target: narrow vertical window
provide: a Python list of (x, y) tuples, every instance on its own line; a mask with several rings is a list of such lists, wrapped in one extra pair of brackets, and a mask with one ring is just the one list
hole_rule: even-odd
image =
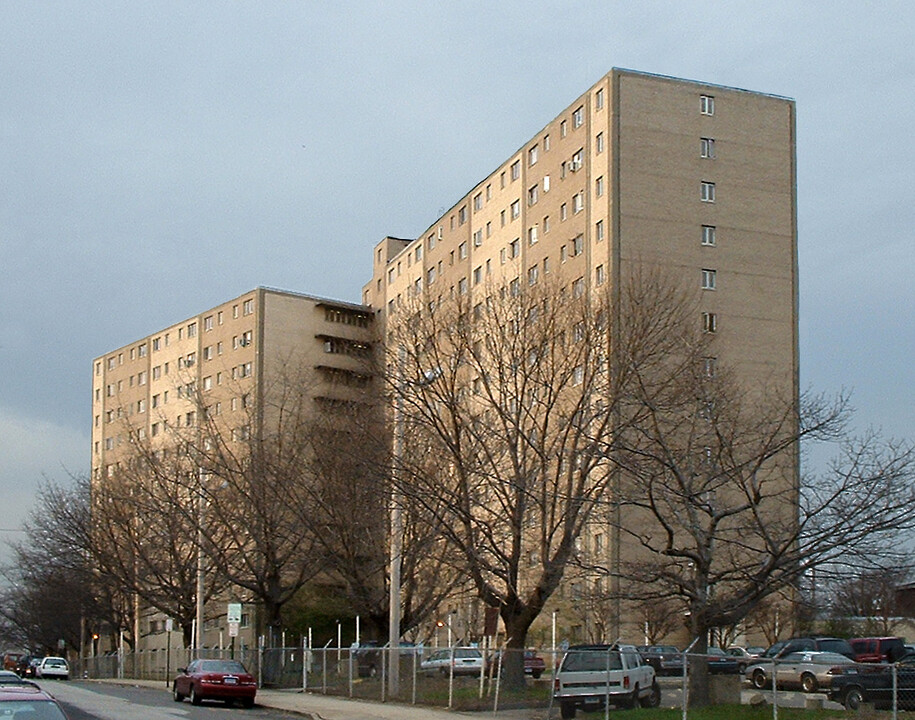
[(700, 113), (709, 116), (714, 115), (715, 109), (715, 100), (714, 96), (706, 95), (700, 95)]

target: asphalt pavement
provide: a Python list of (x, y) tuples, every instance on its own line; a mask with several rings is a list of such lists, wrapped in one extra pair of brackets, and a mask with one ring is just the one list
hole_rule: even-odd
[[(425, 706), (375, 702), (330, 696), (296, 690), (258, 689), (256, 700), (257, 705), (300, 714), (313, 720), (452, 720), (456, 717), (477, 718), (492, 717), (492, 711), (482, 712), (462, 712)], [(507, 710), (498, 712), (497, 718), (508, 720), (545, 720), (547, 716), (546, 710)], [(105, 679), (92, 682), (128, 685), (161, 689), (165, 693), (171, 693), (163, 681)]]

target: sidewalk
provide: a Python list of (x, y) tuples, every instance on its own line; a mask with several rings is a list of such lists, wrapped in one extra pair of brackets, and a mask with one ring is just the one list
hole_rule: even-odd
[[(493, 712), (462, 712), (426, 706), (385, 703), (351, 699), (293, 690), (259, 689), (256, 698), (257, 705), (299, 714), (314, 720), (452, 720), (456, 718), (474, 718), (493, 717)], [(501, 720), (546, 720), (546, 710), (505, 710), (495, 715)], [(164, 692), (170, 692), (163, 681), (100, 679), (91, 682), (130, 685), (160, 689)]]

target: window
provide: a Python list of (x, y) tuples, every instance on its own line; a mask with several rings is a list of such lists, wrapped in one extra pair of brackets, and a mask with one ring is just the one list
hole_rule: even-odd
[(394, 267), (390, 267), (388, 271), (388, 284), (393, 284), (395, 280), (396, 276), (395, 269)]
[(535, 145), (528, 150), (528, 161), (530, 166), (536, 165), (538, 158), (538, 154), (539, 150), (538, 145)]
[(545, 193), (549, 192), (550, 188), (550, 177), (549, 175), (545, 175), (543, 179), (543, 192)]
[(511, 213), (511, 217), (513, 220), (518, 218), (520, 215), (520, 202), (521, 201), (517, 200), (512, 203), (510, 207)]
[(138, 356), (142, 358), (146, 356), (147, 354), (147, 347), (145, 343), (139, 346), (138, 347)]
[(583, 251), (583, 235), (580, 234), (574, 238), (571, 242), (571, 249), (572, 247), (571, 255), (576, 256), (580, 255)]
[(702, 312), (702, 328), (704, 333), (717, 333), (717, 314), (712, 312)]
[(427, 273), (427, 285), (431, 285), (435, 282), (436, 276), (436, 267), (430, 267)]
[(544, 234), (548, 233), (550, 228), (550, 220), (549, 216), (544, 216), (543, 221), (543, 230)]
[(535, 245), (538, 241), (538, 230), (537, 226), (533, 226), (528, 229), (528, 241), (529, 245)]
[(214, 317), (211, 315), (204, 318), (204, 331), (211, 331), (214, 326)]
[(152, 408), (155, 408), (159, 406), (160, 402), (160, 394), (156, 394), (152, 396), (151, 400), (151, 404)]
[(468, 291), (468, 283), (467, 278), (461, 278), (458, 283), (458, 290), (460, 295), (466, 295)]
[(550, 266), (549, 257), (545, 257), (543, 260), (543, 272), (545, 275), (550, 273)]
[(600, 265), (595, 268), (595, 284), (599, 286), (605, 282), (605, 271), (603, 265)]
[(500, 216), (501, 226), (504, 227), (506, 223), (506, 212), (507, 211), (503, 210), (500, 212)]
[(599, 154), (604, 151), (604, 136), (602, 132), (597, 134), (595, 142), (596, 153)]
[(700, 195), (701, 201), (711, 203), (715, 202), (715, 183), (706, 181), (702, 181), (701, 186)]
[(582, 297), (584, 293), (584, 278), (580, 277), (574, 281), (572, 285), (573, 295), (576, 298)]
[(604, 90), (601, 88), (596, 91), (595, 98), (595, 108), (599, 110), (603, 108), (604, 102)]
[(203, 378), (203, 390), (211, 390), (213, 385), (213, 380), (212, 376), (208, 376)]
[(564, 222), (567, 218), (567, 207), (566, 203), (562, 203), (560, 207), (560, 220)]
[(473, 243), (476, 248), (482, 245), (483, 237), (483, 232), (481, 228), (473, 233)]
[(567, 246), (563, 244), (560, 248), (560, 262), (565, 263), (567, 259), (568, 255)]
[(582, 211), (584, 206), (583, 199), (583, 193), (580, 192), (573, 196), (573, 213), (576, 214)]
[[(475, 212), (480, 211), (483, 206), (483, 202), (482, 193), (478, 193), (474, 196), (473, 203), (473, 207)], [(430, 240), (432, 237), (430, 235)]]
[(572, 155), (571, 160), (569, 165), (569, 169), (571, 172), (575, 172), (581, 168), (583, 159), (583, 149), (579, 149)]
[(146, 371), (142, 371), (137, 375), (138, 385), (145, 385), (147, 381), (147, 375)]
[(187, 337), (190, 338), (196, 337), (197, 327), (197, 323), (190, 323), (187, 327)]
[(577, 386), (582, 384), (584, 379), (584, 367), (581, 365), (574, 367), (572, 378), (572, 385)]
[(512, 181), (518, 180), (520, 177), (520, 160), (513, 162), (510, 168), (511, 178)]
[(716, 226), (703, 225), (701, 229), (701, 244), (704, 246), (716, 246)]
[(573, 128), (579, 128), (583, 123), (583, 106), (581, 106), (574, 111), (572, 116), (573, 124)]
[(137, 402), (137, 412), (140, 413), (144, 413), (146, 409), (146, 401), (142, 399)]
[[(418, 263), (422, 258), (422, 245), (420, 244), (416, 246), (415, 253), (415, 259)], [(466, 210), (466, 208), (462, 208), (462, 210)], [(409, 261), (409, 257), (408, 255), (408, 259)]]
[(506, 184), (506, 178), (505, 173), (504, 171), (500, 173), (500, 186), (503, 190), (504, 189)]
[(434, 233), (427, 236), (427, 244), (430, 251), (434, 249), (436, 245), (436, 238)]
[(486, 236), (487, 238), (491, 236), (492, 232), (492, 224), (489, 220), (486, 224)]
[(539, 196), (539, 187), (536, 183), (535, 185), (528, 189), (528, 201), (529, 207), (537, 203)]
[(706, 95), (700, 95), (700, 113), (704, 115), (714, 115), (715, 107), (715, 100), (714, 96)]
[(419, 295), (422, 291), (422, 278), (417, 278), (414, 283), (414, 294)]
[(254, 303), (253, 299), (249, 299), (244, 301), (243, 306), (243, 315), (251, 315), (254, 311)]
[(717, 358), (713, 357), (705, 357), (703, 360), (703, 372), (706, 377), (711, 378), (716, 376), (717, 372)]
[[(467, 206), (465, 205), (460, 208), (458, 212), (458, 220), (460, 225), (466, 224), (468, 214), (467, 211)], [(421, 259), (421, 252), (420, 247), (417, 247), (417, 260)]]
[(520, 243), (517, 238), (511, 242), (509, 246), (510, 250), (510, 258), (517, 258), (520, 254)]
[(704, 138), (700, 138), (700, 157), (705, 158), (715, 158), (715, 143), (714, 139), (702, 137)]
[(567, 136), (567, 123), (564, 119), (560, 124), (560, 134), (563, 139)]
[(208, 346), (203, 349), (203, 359), (206, 361), (212, 360), (214, 356), (214, 346)]
[(604, 220), (598, 220), (595, 225), (595, 242), (601, 242), (604, 238)]
[(716, 286), (716, 271), (713, 269), (702, 269), (701, 274), (701, 287), (705, 290), (715, 290)]
[(520, 284), (518, 278), (514, 278), (510, 283), (510, 293), (512, 296), (516, 296), (520, 295)]
[(539, 265), (534, 265), (528, 269), (528, 283), (531, 287), (536, 284), (539, 278)]
[(595, 182), (595, 195), (600, 198), (604, 192), (604, 180), (602, 176), (597, 178)]
[(473, 284), (478, 285), (482, 280), (482, 266), (479, 266), (474, 269), (473, 274)]
[(459, 254), (459, 259), (466, 259), (468, 255), (467, 243), (465, 242), (460, 243), (458, 248)]

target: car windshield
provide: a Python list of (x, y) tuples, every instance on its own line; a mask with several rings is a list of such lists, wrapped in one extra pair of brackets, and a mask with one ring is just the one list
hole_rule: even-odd
[(454, 658), (481, 658), (482, 656), (481, 652), (475, 649), (461, 648), (456, 648), (454, 652)]
[(0, 701), (0, 717), (7, 717), (28, 720), (66, 720), (65, 716), (59, 707), (53, 701), (33, 700), (28, 701), (16, 700)]
[(200, 663), (199, 671), (211, 673), (234, 673), (232, 674), (246, 673), (244, 666), (239, 662), (235, 661), (217, 660), (207, 660)]
[(561, 670), (573, 672), (578, 671), (589, 671), (618, 670), (622, 668), (620, 653), (615, 651), (595, 649), (589, 650), (582, 649), (568, 652), (563, 661)]

